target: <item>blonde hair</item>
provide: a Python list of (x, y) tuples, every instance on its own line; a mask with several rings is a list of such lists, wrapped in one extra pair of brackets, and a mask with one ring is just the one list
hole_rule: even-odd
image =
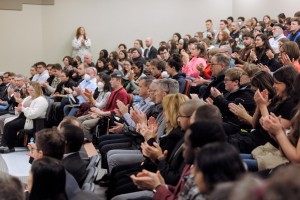
[(169, 120), (165, 122), (166, 124), (166, 131), (167, 135), (170, 131), (178, 126), (177, 119), (178, 114), (180, 106), (189, 99), (188, 98), (186, 95), (185, 95), (178, 93), (176, 94), (170, 94), (164, 97), (162, 103), (164, 113), (167, 113)]
[(235, 67), (234, 68), (230, 68), (225, 71), (225, 76), (229, 77), (231, 81), (240, 80), (240, 77), (243, 72), (243, 70), (239, 68)]
[(36, 82), (31, 82), (30, 81), (29, 86), (32, 86), (35, 92), (35, 97), (32, 97), (32, 99), (34, 99), (38, 97), (43, 95), (42, 86), (41, 88), (40, 83)]

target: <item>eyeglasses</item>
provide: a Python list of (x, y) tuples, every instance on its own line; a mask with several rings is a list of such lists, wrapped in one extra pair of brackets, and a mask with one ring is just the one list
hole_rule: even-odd
[(219, 65), (219, 64), (210, 63), (210, 67), (211, 66)]

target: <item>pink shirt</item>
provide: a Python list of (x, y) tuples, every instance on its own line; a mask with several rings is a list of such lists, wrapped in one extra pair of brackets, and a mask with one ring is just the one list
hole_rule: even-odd
[(188, 76), (190, 76), (194, 78), (198, 78), (200, 73), (197, 69), (196, 66), (200, 64), (201, 62), (206, 68), (206, 60), (202, 58), (193, 57), (188, 63), (183, 66), (182, 71), (184, 73)]

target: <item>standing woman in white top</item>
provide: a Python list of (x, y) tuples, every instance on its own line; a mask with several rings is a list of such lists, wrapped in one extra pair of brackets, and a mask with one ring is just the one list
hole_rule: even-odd
[(86, 33), (84, 27), (78, 27), (76, 33), (76, 37), (73, 39), (72, 44), (73, 50), (72, 57), (78, 56), (83, 60), (85, 54), (87, 53), (91, 53), (90, 50), (91, 45), (91, 41), (86, 35)]

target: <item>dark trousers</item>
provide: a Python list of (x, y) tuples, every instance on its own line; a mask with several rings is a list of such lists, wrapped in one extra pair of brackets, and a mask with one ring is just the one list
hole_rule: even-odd
[(13, 148), (15, 145), (16, 136), (19, 130), (23, 129), (25, 124), (26, 118), (21, 116), (21, 117), (18, 118), (4, 125), (3, 135), (1, 143), (3, 146), (7, 146), (6, 145), (10, 148)]

